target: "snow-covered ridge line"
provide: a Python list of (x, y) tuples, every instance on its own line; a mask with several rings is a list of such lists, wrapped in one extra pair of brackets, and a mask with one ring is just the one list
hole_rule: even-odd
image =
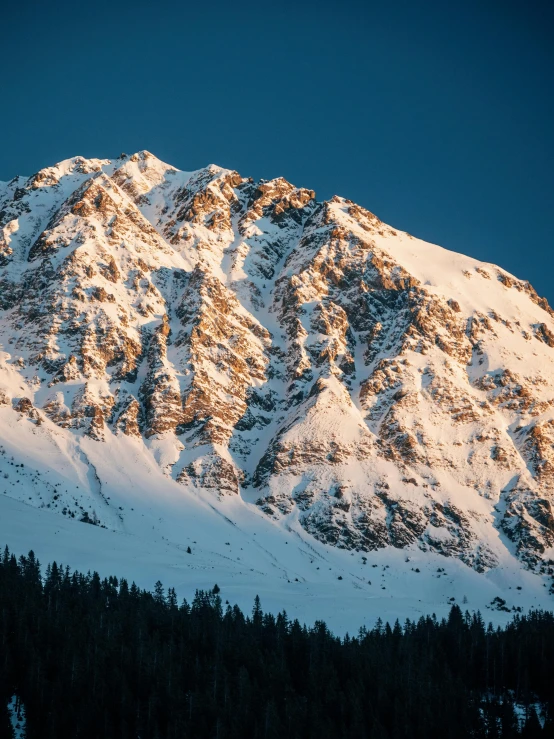
[[(291, 528), (324, 548), (356, 553), (397, 548), (453, 556), (482, 574), (514, 562), (548, 578), (554, 564), (552, 498), (554, 479), (554, 321), (551, 307), (528, 285), (499, 268), (418, 240), (381, 222), (374, 214), (341, 197), (319, 203), (312, 190), (296, 187), (282, 178), (257, 182), (216, 165), (185, 173), (144, 151), (114, 160), (74, 158), (0, 185), (0, 440), (0, 468), (5, 492), (30, 504), (118, 531), (144, 534), (144, 508), (159, 507), (155, 532), (175, 505), (187, 508), (193, 500), (207, 501), (214, 517), (230, 497), (246, 517), (265, 521), (281, 534)], [(180, 535), (172, 528), (171, 540), (179, 545)]]

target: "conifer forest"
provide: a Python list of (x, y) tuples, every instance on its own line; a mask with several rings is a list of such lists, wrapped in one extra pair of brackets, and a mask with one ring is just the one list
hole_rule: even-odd
[(307, 627), (286, 615), (265, 613), (257, 597), (249, 614), (228, 602), (216, 584), (211, 591), (197, 591), (191, 602), (179, 601), (174, 590), (158, 582), (152, 593), (115, 576), (103, 579), (96, 573), (73, 572), (52, 562), (43, 571), (33, 552), (18, 558), (5, 549), (0, 561), (0, 737), (16, 737), (12, 707), (24, 712), (26, 739), (282, 739), (477, 739), (554, 738), (554, 679), (554, 614), (542, 611), (516, 614), (504, 628), (487, 625), (479, 613), (469, 613), (454, 604), (447, 619), (439, 620), (433, 615), (392, 625), (378, 621), (372, 629), (338, 638), (321, 621)]

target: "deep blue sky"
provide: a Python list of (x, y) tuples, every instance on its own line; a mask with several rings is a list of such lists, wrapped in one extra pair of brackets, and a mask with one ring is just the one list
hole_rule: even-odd
[(530, 282), (554, 304), (553, 266), (554, 147), (554, 2), (539, 1), (431, 0), (339, 0), (262, 2), (103, 0), (75, 2), (33, 0), (3, 6), (1, 50), (0, 180), (31, 172), (72, 155), (111, 157), (145, 148), (181, 169), (193, 169), (214, 162), (258, 179), (282, 175), (294, 183), (315, 189), (319, 198), (338, 193), (354, 200), (395, 226), (442, 245), (500, 265)]

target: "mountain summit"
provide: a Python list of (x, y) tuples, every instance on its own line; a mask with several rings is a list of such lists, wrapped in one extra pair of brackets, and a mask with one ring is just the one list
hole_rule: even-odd
[[(258, 182), (214, 165), (184, 173), (144, 151), (112, 161), (78, 157), (0, 185), (0, 432), (6, 445), (0, 449), (0, 470), (7, 495), (73, 518), (125, 531), (131, 514), (113, 502), (116, 479), (131, 479), (135, 469), (146, 464), (153, 498), (160, 479), (206, 500), (216, 510), (230, 496), (278, 526), (298, 527), (323, 545), (360, 553), (392, 546), (456, 557), (480, 573), (496, 568), (506, 551), (537, 573), (548, 573), (554, 544), (554, 312), (530, 285), (499, 268), (431, 245), (384, 224), (373, 214), (341, 196), (320, 203), (312, 190), (296, 187), (282, 178)], [(25, 478), (14, 478), (14, 462), (6, 450), (13, 439), (35, 455)]]

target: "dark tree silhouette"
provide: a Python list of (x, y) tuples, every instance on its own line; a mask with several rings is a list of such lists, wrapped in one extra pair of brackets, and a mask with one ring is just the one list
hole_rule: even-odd
[(248, 617), (236, 606), (223, 607), (219, 587), (195, 593), (192, 603), (179, 603), (174, 589), (157, 582), (153, 594), (115, 577), (101, 579), (97, 573), (72, 572), (54, 562), (48, 565), (43, 579), (35, 554), (17, 559), (6, 548), (0, 558), (0, 736), (11, 736), (7, 704), (14, 694), (26, 707), (27, 739), (53, 739), (58, 737), (140, 739), (267, 739), (286, 737), (292, 739), (505, 739), (554, 737), (553, 707), (554, 615), (540, 610), (515, 617), (504, 629), (486, 626), (480, 613), (471, 614), (453, 606), (446, 620), (430, 616), (391, 625), (379, 620), (372, 631), (362, 627), (356, 637), (336, 638), (321, 620), (308, 629), (282, 612), (276, 616), (264, 613), (258, 597)]

